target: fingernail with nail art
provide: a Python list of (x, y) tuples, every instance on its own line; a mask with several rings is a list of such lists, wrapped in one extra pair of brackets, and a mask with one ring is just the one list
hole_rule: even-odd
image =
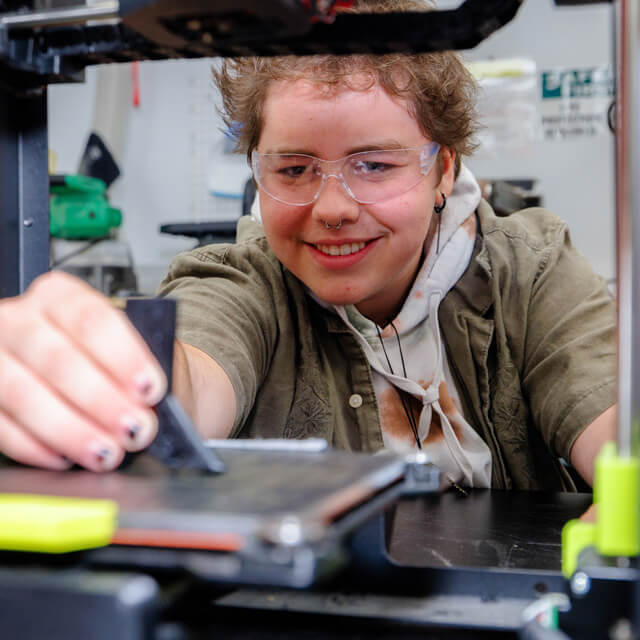
[(147, 414), (134, 416), (135, 415), (125, 415), (121, 420), (124, 430), (126, 441), (125, 445), (127, 449), (132, 450), (142, 449), (151, 443), (157, 431), (157, 422), (153, 412)]
[(93, 466), (97, 466), (103, 470), (110, 470), (114, 469), (117, 463), (117, 458), (111, 447), (110, 447), (103, 443), (95, 443), (90, 447), (93, 460)]
[(155, 368), (149, 368), (137, 375), (134, 381), (135, 387), (142, 400), (149, 405), (152, 406), (156, 404), (161, 400), (165, 393), (166, 387), (165, 381)]

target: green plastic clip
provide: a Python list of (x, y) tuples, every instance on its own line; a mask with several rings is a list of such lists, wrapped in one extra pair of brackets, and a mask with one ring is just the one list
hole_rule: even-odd
[(577, 567), (579, 554), (587, 547), (594, 545), (598, 553), (604, 556), (637, 556), (640, 550), (640, 461), (635, 457), (619, 457), (615, 442), (608, 442), (603, 447), (595, 462), (594, 493), (594, 503), (597, 509), (595, 523), (570, 520), (562, 530), (562, 572), (569, 579)]
[(585, 522), (575, 519), (567, 522), (562, 531), (562, 571), (564, 576), (568, 578), (575, 572), (578, 564), (578, 557), (585, 548), (596, 545), (596, 527), (595, 523)]
[(602, 449), (596, 461), (595, 472), (594, 491), (597, 508), (597, 532), (596, 545), (600, 554), (608, 556), (636, 556), (640, 550), (640, 464), (636, 457), (618, 457), (615, 443), (609, 442)]

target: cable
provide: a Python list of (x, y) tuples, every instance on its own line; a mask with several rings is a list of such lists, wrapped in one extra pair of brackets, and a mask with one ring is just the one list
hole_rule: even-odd
[[(407, 405), (407, 400), (403, 394), (402, 390), (399, 390), (399, 395), (403, 408), (416, 442), (418, 449), (422, 449), (415, 417)], [(394, 331), (397, 341), (400, 353), (403, 373), (404, 378), (408, 378), (399, 335), (393, 322), (389, 322)], [(377, 324), (375, 324), (378, 337), (381, 345), (391, 374), (395, 376), (395, 373), (386, 350), (380, 330)]]
[(87, 242), (87, 244), (80, 248), (70, 252), (57, 260), (51, 263), (50, 268), (53, 269), (68, 261), (70, 259), (87, 251), (92, 247), (101, 242), (107, 238), (96, 238)]

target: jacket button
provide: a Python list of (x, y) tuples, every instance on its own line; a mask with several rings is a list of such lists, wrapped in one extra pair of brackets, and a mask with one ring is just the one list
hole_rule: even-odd
[(349, 398), (348, 402), (349, 402), (350, 407), (354, 408), (355, 409), (359, 408), (362, 406), (363, 402), (362, 396), (358, 394), (352, 394)]

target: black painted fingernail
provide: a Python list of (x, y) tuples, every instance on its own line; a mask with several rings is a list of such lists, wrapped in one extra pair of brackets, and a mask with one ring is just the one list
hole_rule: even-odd
[(96, 452), (96, 456), (97, 458), (101, 463), (105, 463), (111, 456), (111, 452), (108, 448), (104, 447), (100, 447)]
[(124, 415), (121, 419), (123, 434), (126, 439), (125, 447), (128, 449), (139, 449), (148, 446), (155, 436), (157, 429), (157, 421), (152, 411), (138, 412)]
[(92, 453), (99, 465), (105, 470), (109, 470), (114, 468), (116, 460), (113, 451), (108, 447), (101, 443), (99, 443), (92, 447)]
[(139, 387), (138, 387), (140, 394), (146, 397), (150, 395), (153, 389), (153, 384), (148, 380), (144, 379), (139, 382)]
[(150, 405), (158, 404), (164, 394), (164, 389), (165, 385), (162, 379), (156, 370), (149, 368), (144, 372), (135, 377), (135, 386), (139, 395), (143, 401)]
[(141, 429), (140, 425), (136, 424), (132, 424), (127, 427), (127, 434), (129, 438), (132, 442), (135, 442), (141, 430)]

